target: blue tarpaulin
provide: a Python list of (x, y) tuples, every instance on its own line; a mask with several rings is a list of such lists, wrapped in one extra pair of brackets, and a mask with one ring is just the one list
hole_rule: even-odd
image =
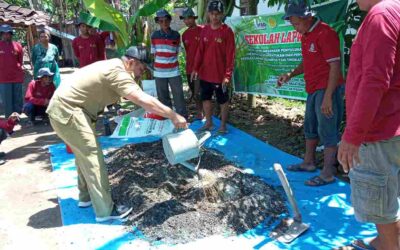
[[(320, 187), (309, 187), (304, 185), (304, 181), (318, 173), (304, 173), (286, 172), (288, 178), (297, 199), (304, 222), (311, 224), (310, 229), (304, 234), (290, 244), (285, 244), (272, 240), (268, 235), (272, 228), (261, 225), (241, 235), (228, 237), (214, 236), (202, 239), (182, 245), (171, 246), (147, 241), (145, 235), (135, 228), (128, 230), (117, 222), (107, 223), (96, 223), (93, 208), (81, 209), (77, 207), (77, 176), (73, 155), (67, 153), (64, 144), (59, 144), (49, 147), (52, 165), (56, 175), (58, 193), (63, 225), (74, 228), (73, 233), (66, 235), (70, 244), (67, 249), (147, 249), (151, 248), (164, 249), (204, 249), (212, 247), (222, 247), (226, 249), (330, 249), (348, 244), (352, 239), (370, 237), (376, 235), (375, 225), (358, 223), (354, 217), (354, 212), (350, 202), (350, 184), (337, 180), (334, 184)], [(229, 133), (223, 136), (214, 136), (207, 140), (206, 147), (215, 149), (223, 153), (227, 159), (235, 162), (244, 167), (246, 171), (259, 176), (269, 184), (276, 186), (281, 185), (277, 176), (273, 169), (273, 163), (279, 163), (284, 166), (300, 162), (301, 159), (286, 153), (255, 138), (236, 128), (229, 126)], [(117, 148), (130, 143), (137, 143), (153, 141), (159, 138), (141, 138), (125, 140), (101, 137), (100, 141), (103, 149)], [(196, 130), (201, 126), (201, 122), (196, 122), (191, 125), (191, 129)], [(215, 119), (216, 126), (220, 122)]]

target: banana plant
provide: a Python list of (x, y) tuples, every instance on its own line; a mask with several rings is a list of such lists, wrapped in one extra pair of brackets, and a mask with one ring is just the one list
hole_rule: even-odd
[[(150, 1), (144, 5), (127, 21), (125, 15), (103, 0), (83, 0), (84, 5), (91, 15), (100, 20), (101, 20), (104, 30), (115, 31), (116, 39), (118, 49), (122, 54), (125, 49), (131, 45), (143, 42), (145, 36), (144, 35), (143, 26), (140, 17), (150, 16), (169, 2), (166, 0), (154, 0)], [(108, 26), (108, 28), (104, 28), (104, 27)]]

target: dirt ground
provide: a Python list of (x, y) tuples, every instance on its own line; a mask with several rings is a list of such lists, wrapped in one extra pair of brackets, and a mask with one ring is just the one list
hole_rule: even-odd
[[(0, 249), (59, 249), (62, 243), (63, 237), (63, 230), (57, 196), (55, 186), (55, 177), (51, 167), (47, 146), (61, 142), (52, 129), (50, 125), (39, 123), (35, 126), (26, 126), (26, 118), (23, 118), (20, 125), (16, 125), (15, 132), (0, 145), (0, 151), (6, 153), (6, 163), (0, 166)], [(27, 85), (32, 78), (31, 72), (27, 71), (25, 74), (23, 93)], [(70, 68), (61, 69), (62, 77), (66, 76), (74, 70)]]
[(0, 249), (58, 249), (62, 227), (60, 212), (56, 192), (54, 188), (54, 176), (51, 170), (49, 155), (44, 147), (59, 142), (59, 141), (49, 125), (46, 126), (42, 124), (37, 126), (27, 128), (17, 131), (0, 145), (0, 150), (7, 153), (6, 160), (6, 164), (0, 166)]

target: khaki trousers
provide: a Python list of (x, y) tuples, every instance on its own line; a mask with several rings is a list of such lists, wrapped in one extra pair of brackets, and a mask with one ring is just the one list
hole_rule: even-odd
[(95, 129), (90, 117), (80, 110), (74, 112), (67, 124), (65, 125), (50, 118), (50, 123), (57, 134), (64, 142), (70, 146), (76, 158), (75, 162), (77, 167), (78, 177), (79, 201), (91, 201), (96, 215), (96, 217), (102, 217), (109, 216), (111, 213), (114, 205), (111, 197), (110, 188), (107, 171), (105, 165), (102, 151), (98, 141), (95, 135)]

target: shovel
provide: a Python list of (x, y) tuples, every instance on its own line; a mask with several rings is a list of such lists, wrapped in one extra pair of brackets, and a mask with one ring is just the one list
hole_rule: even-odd
[(274, 169), (276, 172), (284, 189), (290, 204), (294, 213), (294, 218), (288, 218), (284, 220), (270, 233), (270, 237), (271, 237), (281, 242), (285, 243), (289, 243), (298, 237), (307, 230), (309, 229), (310, 225), (302, 222), (302, 217), (294, 197), (293, 192), (289, 184), (281, 165), (277, 163), (274, 164)]

